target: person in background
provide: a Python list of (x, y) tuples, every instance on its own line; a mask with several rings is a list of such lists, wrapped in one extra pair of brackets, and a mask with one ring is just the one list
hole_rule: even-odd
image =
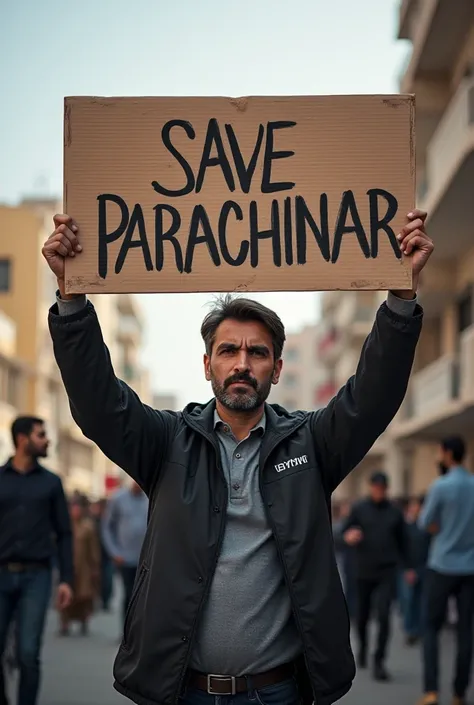
[[(15, 453), (0, 470), (0, 660), (3, 655), (10, 624), (14, 615), (16, 620), (16, 652), (20, 673), (17, 705), (35, 705), (40, 685), (40, 654), (44, 627), (52, 589), (52, 563), (54, 551), (57, 550), (60, 577), (57, 592), (58, 609), (65, 609), (71, 602), (73, 569), (71, 528), (67, 504), (60, 478), (41, 465), (39, 460), (47, 457), (49, 443), (44, 422), (38, 417), (20, 416), (13, 422), (11, 430)], [(6, 700), (3, 672), (0, 668), (0, 692)]]
[(112, 559), (107, 550), (103, 538), (103, 521), (107, 505), (107, 500), (103, 498), (91, 505), (91, 514), (94, 520), (101, 551), (100, 590), (100, 594), (101, 606), (104, 611), (109, 611), (113, 592), (114, 565)]
[(336, 512), (333, 525), (333, 533), (336, 551), (336, 556), (340, 573), (349, 614), (351, 620), (356, 617), (357, 597), (357, 590), (355, 560), (355, 549), (346, 542), (343, 535), (345, 523), (351, 511), (351, 505), (349, 501), (343, 501), (336, 508)]
[(100, 548), (95, 525), (93, 521), (88, 515), (89, 503), (84, 496), (74, 497), (70, 504), (70, 513), (72, 521), (74, 561), (74, 569), (73, 600), (68, 606), (59, 610), (60, 618), (60, 636), (68, 636), (70, 632), (70, 622), (80, 622), (82, 635), (87, 635), (90, 618), (93, 612), (94, 601), (98, 591), (100, 571)]
[(102, 529), (102, 536), (105, 547), (119, 571), (122, 579), (124, 592), (123, 607), (123, 621), (125, 617), (133, 590), (141, 550), (147, 527), (148, 505), (148, 499), (137, 483), (133, 480), (129, 486), (119, 490), (110, 498), (104, 517)]
[(439, 633), (445, 621), (449, 596), (455, 597), (458, 617), (456, 634), (457, 640), (457, 652), (453, 685), (452, 705), (465, 705), (465, 695), (470, 682), (473, 650), (474, 606), (474, 477), (463, 464), (465, 456), (465, 443), (461, 437), (453, 436), (442, 441), (439, 448), (441, 476), (430, 486), (418, 523), (421, 529), (433, 534), (430, 547), (425, 583), (425, 609), (423, 631), (424, 694), (419, 702), (423, 705), (438, 705), (439, 667)]
[(412, 556), (412, 565), (416, 575), (413, 583), (404, 582), (404, 589), (403, 622), (407, 645), (413, 645), (417, 643), (421, 635), (422, 600), (424, 580), (430, 542), (430, 534), (419, 527), (417, 523), (424, 499), (423, 497), (413, 498), (409, 501), (405, 515), (409, 549)]
[(372, 606), (375, 601), (378, 624), (378, 634), (376, 650), (373, 659), (373, 673), (375, 680), (386, 681), (390, 678), (385, 666), (386, 653), (390, 635), (390, 620), (392, 603), (396, 595), (398, 569), (402, 560), (407, 569), (406, 577), (410, 582), (414, 580), (414, 573), (411, 569), (411, 562), (404, 519), (401, 510), (388, 499), (388, 477), (382, 472), (376, 472), (370, 478), (369, 497), (354, 505), (351, 512), (344, 525), (344, 538), (347, 544), (356, 548), (357, 592), (357, 604), (358, 608), (357, 627), (359, 643), (358, 664), (360, 668), (365, 668), (367, 664), (368, 637), (367, 632)]

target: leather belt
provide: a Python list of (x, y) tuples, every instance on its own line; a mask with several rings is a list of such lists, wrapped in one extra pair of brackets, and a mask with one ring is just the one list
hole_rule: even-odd
[(48, 568), (48, 564), (41, 562), (33, 562), (25, 563), (15, 562), (6, 563), (0, 564), (0, 570), (6, 570), (7, 572), (16, 573), (24, 572), (30, 570), (39, 570)]
[(274, 685), (290, 678), (295, 675), (295, 667), (294, 663), (288, 663), (259, 674), (239, 677), (215, 674), (204, 674), (191, 670), (188, 671), (188, 686), (194, 688), (201, 690), (213, 695), (233, 695), (251, 690), (258, 690), (267, 686)]

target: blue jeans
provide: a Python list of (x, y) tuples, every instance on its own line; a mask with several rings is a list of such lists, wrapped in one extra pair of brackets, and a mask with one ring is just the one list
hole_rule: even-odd
[(299, 705), (301, 701), (298, 692), (297, 684), (295, 679), (291, 678), (274, 685), (264, 687), (258, 690), (253, 690), (232, 696), (221, 696), (211, 695), (206, 692), (196, 689), (188, 688), (185, 694), (180, 700), (180, 705)]
[(423, 581), (420, 577), (415, 584), (411, 585), (405, 584), (404, 615), (404, 629), (407, 636), (412, 637), (421, 637), (421, 631), (422, 607)]
[[(10, 623), (14, 615), (16, 620), (17, 656), (20, 674), (17, 705), (36, 705), (40, 679), (40, 653), (46, 616), (50, 600), (52, 578), (50, 570), (46, 568), (13, 573), (0, 568), (0, 655), (4, 654)], [(5, 689), (2, 669), (0, 669), (0, 695), (4, 695)]]

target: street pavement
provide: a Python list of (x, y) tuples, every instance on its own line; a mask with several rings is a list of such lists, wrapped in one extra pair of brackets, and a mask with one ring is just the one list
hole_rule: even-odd
[[(92, 620), (90, 636), (86, 637), (75, 635), (65, 638), (58, 638), (56, 613), (51, 612), (43, 652), (43, 684), (40, 705), (124, 705), (128, 701), (113, 690), (112, 683), (112, 665), (118, 646), (120, 612), (116, 607), (111, 614), (99, 613)], [(369, 672), (359, 672), (351, 692), (339, 702), (343, 705), (413, 705), (420, 694), (420, 647), (405, 647), (398, 625), (398, 618), (394, 617), (394, 634), (388, 664), (393, 677), (393, 682), (386, 684), (373, 683)], [(452, 665), (453, 645), (452, 635), (446, 632), (443, 636), (442, 657), (443, 697), (440, 703), (450, 705), (449, 686)], [(15, 699), (11, 698), (11, 705), (15, 705)]]

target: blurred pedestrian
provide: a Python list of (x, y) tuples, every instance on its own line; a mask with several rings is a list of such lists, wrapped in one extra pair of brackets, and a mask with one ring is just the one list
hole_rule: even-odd
[(424, 497), (414, 497), (408, 503), (405, 517), (407, 526), (408, 546), (412, 556), (412, 567), (415, 572), (415, 580), (411, 583), (405, 581), (402, 587), (404, 591), (403, 610), (403, 623), (407, 645), (413, 645), (417, 643), (421, 635), (422, 603), (423, 589), (430, 542), (430, 534), (418, 526), (418, 519), (424, 501)]
[[(55, 229), (42, 251), (58, 282), (59, 293), (48, 317), (54, 349), (76, 422), (103, 451), (138, 482), (150, 498), (149, 522), (114, 672), (116, 689), (135, 702), (191, 705), (223, 702), (292, 705), (302, 702), (330, 705), (350, 691), (355, 672), (342, 586), (335, 561), (330, 512), (331, 495), (372, 446), (397, 413), (406, 391), (421, 327), (422, 311), (415, 300), (418, 277), (434, 249), (425, 229), (426, 213), (415, 210), (407, 215), (407, 222), (399, 234), (401, 251), (412, 256), (413, 290), (391, 292), (378, 312), (356, 372), (326, 408), (315, 412), (291, 412), (267, 402), (272, 385), (279, 381), (286, 332), (277, 313), (251, 299), (223, 295), (202, 322), (205, 375), (215, 395), (207, 404), (191, 403), (181, 412), (155, 410), (142, 403), (136, 393), (115, 375), (93, 304), (83, 296), (71, 296), (65, 292), (65, 261), (68, 256), (81, 257), (80, 231), (68, 215), (55, 216)], [(163, 345), (173, 347), (173, 336), (162, 330)]]
[(438, 705), (439, 671), (439, 633), (445, 622), (448, 602), (451, 596), (455, 597), (457, 612), (457, 654), (452, 688), (453, 692), (453, 705), (465, 705), (465, 695), (470, 682), (473, 650), (474, 610), (474, 477), (463, 464), (465, 456), (465, 442), (460, 436), (445, 438), (440, 445), (440, 463), (441, 475), (430, 487), (419, 520), (420, 527), (432, 533), (425, 584), (425, 610), (423, 625), (424, 694), (419, 702), (423, 705)]
[(333, 524), (333, 533), (336, 551), (336, 557), (341, 576), (344, 591), (349, 614), (351, 620), (355, 618), (357, 613), (357, 592), (356, 569), (356, 561), (355, 548), (347, 543), (344, 538), (344, 527), (351, 510), (351, 505), (349, 501), (342, 501), (337, 509), (337, 515)]
[(100, 547), (95, 525), (89, 514), (89, 504), (86, 498), (82, 496), (75, 496), (70, 503), (70, 511), (72, 522), (74, 559), (73, 599), (69, 605), (59, 610), (60, 618), (60, 636), (68, 636), (71, 622), (79, 622), (82, 634), (87, 636), (90, 618), (93, 614), (94, 602), (99, 591), (100, 571)]
[(105, 545), (103, 535), (103, 523), (107, 505), (107, 500), (103, 498), (91, 505), (91, 514), (94, 520), (101, 551), (100, 582), (100, 594), (101, 606), (104, 611), (109, 611), (113, 592), (114, 564)]
[(119, 490), (109, 499), (102, 525), (102, 535), (105, 547), (112, 559), (120, 574), (123, 586), (123, 598), (122, 615), (124, 621), (132, 594), (144, 538), (147, 526), (148, 499), (138, 484), (132, 480), (129, 486)]
[(406, 566), (406, 580), (413, 581), (415, 577), (412, 568), (404, 517), (400, 509), (388, 499), (388, 478), (384, 472), (376, 472), (370, 478), (369, 497), (355, 504), (344, 525), (344, 538), (349, 546), (354, 546), (356, 550), (357, 588), (357, 628), (359, 644), (358, 661), (359, 667), (363, 668), (367, 667), (368, 633), (368, 626), (373, 606), (376, 611), (378, 626), (377, 646), (373, 658), (373, 675), (376, 680), (387, 681), (390, 677), (386, 669), (385, 664), (390, 633), (391, 608), (397, 592), (397, 583), (398, 569), (401, 562)]
[[(36, 705), (40, 679), (40, 655), (44, 625), (52, 589), (52, 562), (54, 551), (58, 551), (60, 582), (57, 592), (57, 604), (62, 610), (70, 603), (72, 596), (72, 546), (69, 513), (60, 477), (46, 470), (38, 460), (46, 457), (49, 443), (44, 422), (41, 418), (22, 416), (13, 421), (11, 429), (15, 453), (0, 470), (0, 657), (4, 654), (9, 627), (14, 615), (16, 620), (16, 654), (20, 673), (17, 705)], [(5, 693), (5, 684), (0, 682), (0, 692)], [(3, 670), (0, 677), (3, 682)]]

